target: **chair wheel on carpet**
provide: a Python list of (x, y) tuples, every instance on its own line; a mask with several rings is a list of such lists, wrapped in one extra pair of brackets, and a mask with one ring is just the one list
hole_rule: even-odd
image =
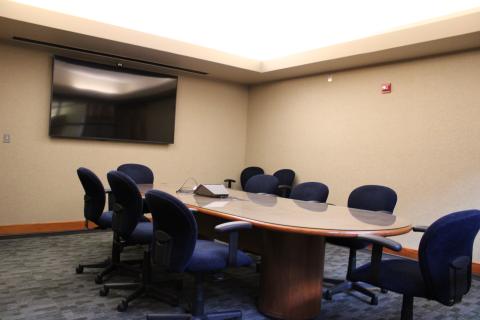
[(122, 300), (120, 304), (117, 307), (117, 311), (122, 312), (126, 311), (128, 307), (128, 303), (124, 300)]
[(373, 305), (378, 305), (378, 298), (377, 297), (373, 297), (371, 300), (370, 304)]
[(80, 265), (76, 267), (76, 274), (82, 274), (84, 269), (83, 266)]
[(102, 296), (107, 296), (109, 292), (109, 288), (104, 286), (101, 290), (100, 288), (99, 295)]
[(103, 278), (100, 276), (98, 274), (95, 278), (95, 283), (98, 284), (102, 284), (103, 282)]

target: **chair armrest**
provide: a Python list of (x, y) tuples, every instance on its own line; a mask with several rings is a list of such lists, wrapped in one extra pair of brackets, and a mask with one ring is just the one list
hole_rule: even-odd
[(370, 235), (366, 234), (368, 235), (361, 235), (357, 236), (357, 239), (371, 243), (374, 245), (378, 245), (389, 249), (397, 252), (401, 250), (402, 248), (401, 244), (391, 239), (386, 238), (381, 236), (374, 235)]
[(415, 226), (411, 229), (415, 232), (426, 232), (428, 228), (428, 226)]
[(215, 227), (215, 231), (222, 233), (228, 232), (226, 233), (228, 233), (236, 231), (250, 229), (252, 228), (252, 224), (248, 222), (242, 221), (236, 221), (232, 222), (229, 222), (220, 224), (216, 226)]
[(236, 183), (236, 180), (229, 178), (228, 178), (223, 181), (226, 183), (227, 183), (227, 187), (230, 188), (231, 188), (232, 183)]
[(235, 221), (233, 222), (229, 222), (225, 223), (215, 226), (215, 231), (222, 233), (229, 233), (228, 262), (228, 266), (237, 266), (237, 256), (239, 233), (240, 230), (246, 230), (252, 228), (252, 224), (248, 222), (242, 221)]

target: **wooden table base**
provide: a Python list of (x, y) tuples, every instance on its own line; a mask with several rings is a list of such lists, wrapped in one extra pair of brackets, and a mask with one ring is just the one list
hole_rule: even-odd
[(260, 312), (271, 317), (281, 319), (310, 319), (315, 317), (320, 313), (322, 296), (322, 288), (325, 246), (325, 237), (270, 231), (264, 230), (263, 241), (263, 250), (261, 270), (261, 283), (258, 307)]

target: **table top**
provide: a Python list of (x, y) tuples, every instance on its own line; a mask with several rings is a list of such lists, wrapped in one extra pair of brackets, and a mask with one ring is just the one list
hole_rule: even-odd
[(176, 193), (177, 187), (164, 183), (152, 185), (138, 185), (141, 193), (145, 194), (148, 190), (157, 189), (173, 195), (189, 206), (196, 209), (200, 212), (230, 220), (248, 221), (257, 227), (286, 232), (308, 234), (323, 236), (352, 237), (362, 234), (372, 234), (390, 236), (408, 233), (411, 229), (411, 224), (406, 220), (391, 214), (370, 211), (313, 202), (288, 199), (266, 194), (256, 194), (232, 189), (228, 189), (229, 193), (229, 198), (213, 198), (195, 195), (191, 193)]

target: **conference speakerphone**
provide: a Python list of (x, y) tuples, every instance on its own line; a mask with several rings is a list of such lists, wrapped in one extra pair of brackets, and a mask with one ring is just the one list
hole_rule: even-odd
[(225, 198), (229, 195), (227, 190), (224, 185), (220, 184), (200, 184), (195, 188), (194, 193), (194, 194), (202, 196), (218, 198)]

